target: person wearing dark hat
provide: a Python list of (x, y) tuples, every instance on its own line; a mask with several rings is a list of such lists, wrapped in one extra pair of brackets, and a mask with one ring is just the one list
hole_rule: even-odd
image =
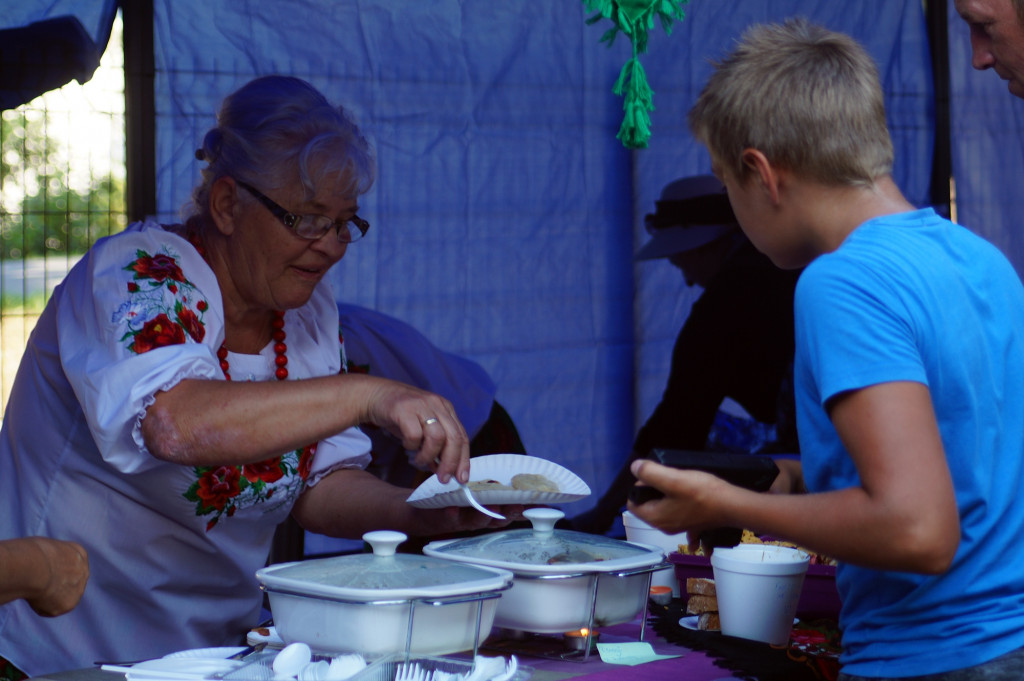
[[(791, 370), (794, 352), (793, 295), (799, 272), (779, 269), (753, 247), (738, 226), (723, 185), (715, 176), (701, 175), (676, 180), (665, 186), (653, 212), (644, 219), (651, 238), (635, 255), (636, 261), (666, 259), (681, 270), (688, 286), (698, 285), (703, 288), (678, 336), (673, 353), (670, 372), (662, 399), (637, 435), (632, 450), (609, 489), (592, 509), (568, 521), (574, 529), (596, 533), (606, 533), (622, 510), (635, 479), (629, 469), (630, 463), (655, 448), (796, 454), (798, 450), (792, 414)], [(777, 486), (789, 491), (797, 482), (799, 465), (782, 464)], [(727, 397), (742, 407), (752, 419), (736, 417), (719, 410)]]

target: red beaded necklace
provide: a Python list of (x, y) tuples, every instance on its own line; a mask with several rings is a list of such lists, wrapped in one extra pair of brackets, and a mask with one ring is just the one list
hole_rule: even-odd
[[(271, 325), (275, 357), (274, 362), (276, 367), (275, 374), (277, 380), (284, 381), (288, 376), (287, 363), (287, 346), (284, 342), (287, 334), (284, 329), (284, 312), (280, 310), (274, 310)], [(229, 372), (228, 351), (223, 341), (217, 352), (218, 359), (226, 380), (232, 380)], [(189, 230), (186, 237), (204, 260), (208, 261), (206, 252), (199, 236), (196, 232)]]
[[(286, 380), (288, 376), (287, 363), (287, 347), (285, 343), (286, 335), (284, 328), (284, 311), (274, 309), (272, 323), (272, 338), (274, 342), (275, 364), (275, 376), (280, 381)], [(299, 456), (298, 475), (303, 481), (307, 478), (318, 443), (314, 442), (303, 447)], [(223, 341), (217, 352), (220, 366), (227, 381), (231, 381), (228, 351)], [(192, 230), (188, 230), (187, 238), (202, 258), (209, 264), (205, 249), (198, 234)], [(279, 462), (283, 455), (276, 458)]]
[[(273, 348), (275, 355), (274, 362), (276, 366), (275, 373), (277, 380), (283, 381), (287, 379), (288, 373), (286, 366), (288, 362), (287, 356), (286, 333), (284, 329), (284, 312), (276, 309), (271, 324), (273, 330), (272, 337), (275, 343)], [(228, 351), (223, 341), (217, 352), (218, 359), (226, 380), (232, 380), (229, 372)]]

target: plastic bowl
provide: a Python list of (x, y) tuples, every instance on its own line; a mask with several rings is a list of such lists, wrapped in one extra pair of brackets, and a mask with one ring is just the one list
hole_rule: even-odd
[[(679, 545), (687, 543), (687, 533), (668, 534), (650, 525), (629, 511), (625, 511), (622, 515), (622, 519), (627, 541), (656, 546), (667, 554), (677, 551)], [(653, 572), (652, 579), (652, 587), (661, 586), (668, 586), (672, 591), (672, 597), (681, 597), (679, 581), (675, 577), (673, 567)]]

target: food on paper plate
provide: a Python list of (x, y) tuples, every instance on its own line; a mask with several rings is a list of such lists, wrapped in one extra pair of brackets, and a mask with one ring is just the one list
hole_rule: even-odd
[(559, 485), (542, 474), (528, 473), (522, 473), (513, 476), (509, 485), (494, 479), (472, 480), (467, 483), (469, 488), (474, 491), (522, 491), (560, 493)]
[(553, 481), (541, 474), (533, 473), (523, 473), (512, 476), (511, 484), (514, 489), (526, 491), (532, 491), (556, 493), (560, 491), (558, 485)]
[(513, 487), (504, 484), (499, 481), (491, 479), (484, 480), (470, 481), (467, 484), (472, 491), (509, 490), (515, 489)]

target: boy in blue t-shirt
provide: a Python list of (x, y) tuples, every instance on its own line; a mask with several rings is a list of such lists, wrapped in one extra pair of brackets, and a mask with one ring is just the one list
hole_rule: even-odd
[(795, 302), (797, 419), (807, 495), (760, 494), (735, 487), (713, 476), (638, 460), (632, 470), (641, 482), (663, 489), (665, 498), (629, 508), (642, 519), (670, 533), (736, 525), (786, 539), (838, 559), (837, 583), (842, 599), (843, 679), (926, 677), (930, 679), (1019, 679), (1024, 668), (1024, 574), (1021, 564), (1024, 506), (1016, 497), (1024, 487), (1024, 290), (1010, 262), (990, 243), (928, 210), (915, 210), (891, 180), (892, 151), (876, 67), (862, 47), (848, 37), (798, 19), (778, 25), (752, 27), (712, 75), (688, 117), (693, 134), (708, 147), (716, 174), (723, 180), (739, 222), (755, 246), (783, 268), (806, 267), (797, 286)]

